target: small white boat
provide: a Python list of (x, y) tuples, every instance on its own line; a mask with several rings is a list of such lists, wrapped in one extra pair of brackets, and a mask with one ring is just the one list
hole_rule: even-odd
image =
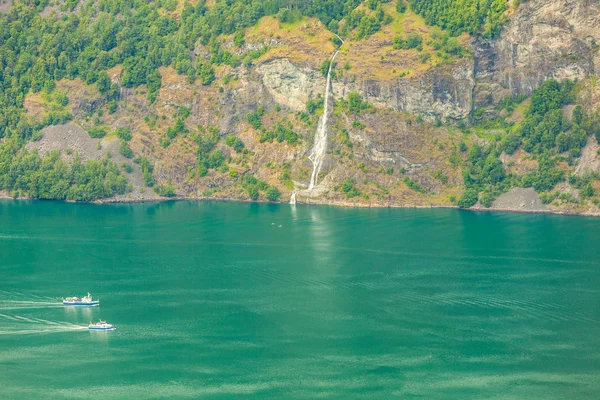
[(99, 300), (93, 300), (91, 295), (88, 291), (88, 295), (81, 298), (77, 297), (72, 297), (64, 298), (62, 299), (63, 305), (78, 306), (99, 306)]
[(116, 329), (116, 326), (108, 323), (105, 321), (100, 320), (99, 322), (95, 323), (91, 323), (88, 327), (89, 330), (100, 331), (111, 331)]

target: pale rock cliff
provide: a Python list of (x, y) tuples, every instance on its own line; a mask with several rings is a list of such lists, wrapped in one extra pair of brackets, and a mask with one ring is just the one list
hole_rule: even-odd
[(600, 3), (596, 0), (532, 0), (520, 4), (501, 33), (500, 37), (494, 40), (481, 39), (474, 42), (473, 47), (475, 58), (475, 78), (477, 82), (475, 101), (475, 106), (486, 106), (497, 102), (509, 95), (525, 94), (529, 96), (538, 85), (548, 78), (579, 80), (600, 73), (600, 54), (597, 49), (600, 44)]
[(472, 106), (472, 95), (475, 84), (473, 76), (473, 60), (464, 60), (457, 64), (435, 67), (428, 71), (422, 76), (402, 78), (392, 81), (379, 81), (363, 77), (352, 79), (346, 77), (333, 83), (335, 97), (346, 97), (350, 92), (357, 91), (370, 103), (379, 108), (386, 108), (421, 115), (430, 121), (436, 118), (459, 120), (465, 118), (470, 114)]
[(317, 94), (322, 94), (325, 83), (325, 79), (319, 72), (309, 68), (295, 65), (287, 59), (276, 59), (258, 65), (255, 70), (261, 75), (261, 79), (264, 86), (273, 97), (275, 101), (296, 111), (304, 111), (308, 100), (317, 96)]

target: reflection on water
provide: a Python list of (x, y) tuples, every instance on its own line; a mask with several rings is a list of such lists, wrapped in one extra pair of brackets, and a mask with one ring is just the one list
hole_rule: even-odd
[(66, 315), (68, 320), (75, 320), (81, 323), (85, 323), (96, 322), (97, 319), (99, 319), (100, 307), (102, 306), (93, 307), (63, 306)]

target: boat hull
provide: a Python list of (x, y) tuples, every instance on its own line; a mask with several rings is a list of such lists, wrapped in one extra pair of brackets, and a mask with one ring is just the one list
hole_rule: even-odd
[(112, 331), (116, 329), (116, 327), (112, 326), (114, 327), (106, 328), (97, 328), (89, 327), (88, 329), (91, 331)]
[(63, 305), (72, 306), (86, 306), (88, 307), (99, 306), (99, 301), (83, 302), (77, 302), (63, 301)]

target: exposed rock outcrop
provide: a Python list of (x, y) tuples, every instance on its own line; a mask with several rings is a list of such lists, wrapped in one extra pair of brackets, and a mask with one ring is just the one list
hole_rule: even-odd
[(0, 13), (8, 13), (10, 10), (12, 3), (12, 1), (10, 0), (0, 0)]
[[(333, 82), (333, 93), (335, 97), (346, 97), (351, 92), (359, 92), (365, 100), (377, 107), (416, 114), (420, 114), (429, 119), (440, 118), (449, 118), (457, 120), (467, 117), (471, 111), (474, 84), (472, 63), (468, 60), (456, 65), (450, 65), (432, 69), (422, 77), (412, 78), (401, 78), (393, 82), (382, 82), (366, 78), (358, 80), (354, 77), (344, 77)], [(261, 74), (263, 84), (277, 102), (295, 110), (304, 110), (308, 99), (313, 98), (322, 93), (325, 80), (318, 71), (295, 65), (286, 59), (278, 59), (257, 66), (257, 71)]]
[(475, 76), (477, 83), (475, 102), (476, 106), (486, 106), (497, 102), (508, 95), (524, 94), (529, 95), (547, 78), (580, 80), (588, 76), (600, 73), (600, 55), (597, 47), (600, 42), (600, 3), (595, 0), (531, 0), (521, 4), (502, 31), (500, 37), (495, 40), (481, 39), (473, 43), (475, 58)]
[(581, 156), (578, 161), (575, 171), (576, 175), (583, 175), (587, 173), (598, 172), (600, 171), (600, 160), (598, 157), (598, 152), (600, 149), (600, 147), (595, 138), (589, 138), (586, 146), (582, 149)]
[(345, 78), (340, 81), (334, 82), (334, 93), (339, 97), (346, 97), (351, 91), (357, 91), (370, 103), (377, 107), (384, 108), (421, 115), (430, 120), (437, 118), (458, 120), (466, 117), (470, 114), (472, 106), (472, 93), (475, 85), (472, 60), (465, 60), (457, 64), (434, 67), (423, 75), (413, 78), (400, 78), (392, 82), (385, 81), (381, 82), (364, 77), (360, 80)]
[(304, 67), (300, 67), (293, 64), (287, 59), (277, 59), (269, 62), (258, 65), (256, 69), (262, 78), (262, 83), (277, 102), (297, 111), (304, 110), (306, 106), (306, 102), (312, 97), (322, 94), (325, 83), (325, 78), (317, 71)]
[(501, 210), (510, 211), (537, 212), (546, 212), (550, 210), (543, 204), (536, 191), (532, 188), (513, 188), (508, 192), (501, 195), (493, 202), (490, 209), (494, 210), (503, 211)]

